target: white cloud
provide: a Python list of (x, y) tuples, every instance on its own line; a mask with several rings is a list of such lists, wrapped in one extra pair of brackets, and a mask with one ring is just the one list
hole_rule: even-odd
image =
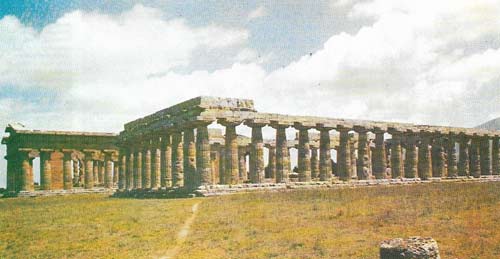
[(263, 17), (268, 15), (268, 13), (267, 9), (263, 6), (260, 6), (253, 10), (249, 13), (247, 18), (249, 21), (252, 20)]

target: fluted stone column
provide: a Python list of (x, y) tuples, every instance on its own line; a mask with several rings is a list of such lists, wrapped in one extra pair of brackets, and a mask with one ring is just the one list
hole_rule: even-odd
[(492, 165), (492, 174), (495, 175), (500, 175), (500, 145), (499, 140), (500, 138), (497, 136), (492, 139), (492, 159), (491, 163)]
[(68, 190), (72, 189), (73, 185), (72, 176), (73, 166), (71, 162), (73, 160), (72, 157), (72, 151), (63, 151), (63, 189)]
[(208, 129), (207, 126), (211, 123), (209, 122), (198, 123), (196, 130), (197, 134), (196, 139), (196, 164), (197, 174), (199, 179), (198, 185), (210, 185), (214, 184), (213, 181), (211, 162), (211, 158), (210, 154), (211, 150), (210, 146)]
[(85, 152), (85, 179), (84, 188), (86, 189), (90, 189), (94, 187), (94, 174), (93, 172), (94, 168), (94, 164), (93, 153), (91, 152)]
[(470, 170), (469, 165), (470, 161), (469, 154), (469, 138), (463, 134), (462, 133), (459, 137), (459, 152), (458, 171), (458, 175), (461, 176), (469, 176), (470, 174)]
[(480, 142), (480, 157), (481, 175), (491, 175), (492, 173), (491, 169), (490, 148), (490, 141), (488, 137), (481, 137)]
[(118, 189), (122, 190), (126, 188), (127, 184), (127, 157), (125, 149), (120, 152), (120, 160), (119, 167), (120, 165), (119, 172)]
[(27, 151), (21, 151), (19, 152), (19, 156), (21, 168), (21, 178), (19, 191), (26, 191), (30, 192), (34, 191), (34, 187), (32, 163), (34, 157), (31, 150)]
[(52, 151), (50, 150), (43, 150), (42, 148), (40, 155), (40, 161), (41, 167), (40, 165), (41, 171), (41, 180), (41, 189), (44, 190), (51, 190), (52, 176), (51, 161), (51, 157)]
[(331, 152), (330, 141), (330, 136), (329, 131), (333, 128), (322, 127), (317, 128), (320, 132), (320, 150), (319, 163), (320, 177), (320, 181), (330, 181), (332, 174)]
[(210, 153), (211, 158), (212, 174), (211, 183), (214, 184), (219, 184), (220, 182), (220, 168), (221, 160), (220, 151), (221, 147), (220, 143), (214, 143), (210, 145), (211, 152)]
[(151, 188), (156, 189), (157, 189), (161, 187), (161, 179), (162, 181), (161, 172), (161, 158), (162, 152), (160, 148), (157, 144), (153, 144), (153, 152), (152, 173), (152, 179)]
[(226, 161), (226, 157), (225, 144), (224, 146), (220, 146), (219, 153), (220, 158), (219, 169), (219, 182), (217, 183), (224, 184), (226, 183)]
[(266, 125), (265, 124), (251, 123), (247, 123), (248, 126), (252, 128), (251, 142), (250, 149), (250, 167), (249, 178), (252, 183), (260, 183), (264, 181), (265, 175), (264, 149), (264, 147), (262, 132), (262, 128)]
[(318, 148), (316, 147), (311, 147), (311, 161), (310, 165), (311, 169), (311, 178), (314, 179), (318, 179), (320, 175), (319, 170), (319, 165)]
[(310, 152), (309, 135), (308, 131), (309, 127), (305, 127), (300, 125), (296, 125), (296, 127), (299, 131), (298, 159), (298, 176), (300, 182), (311, 182), (311, 157)]
[(100, 183), (99, 180), (100, 178), (99, 173), (101, 172), (100, 167), (100, 162), (99, 160), (95, 160), (93, 164), (94, 165), (93, 172), (94, 185), (98, 185)]
[(239, 181), (238, 156), (238, 145), (237, 141), (236, 126), (240, 123), (223, 122), (223, 124), (226, 128), (225, 139), (225, 159), (226, 157), (225, 166), (225, 177), (224, 175), (225, 184), (237, 184)]
[(431, 143), (432, 139), (431, 138), (430, 133), (425, 132), (421, 132), (420, 135), (420, 143), (418, 153), (418, 176), (423, 180), (427, 180), (432, 174), (432, 163), (431, 152), (429, 147)]
[(269, 178), (274, 179), (276, 179), (276, 146), (270, 144), (268, 150), (268, 164)]
[(432, 168), (433, 166), (432, 173), (433, 177), (441, 177), (445, 176), (445, 155), (442, 136), (438, 133), (434, 138), (432, 146)]
[(141, 189), (143, 188), (142, 183), (142, 176), (143, 160), (142, 147), (140, 147), (136, 153), (135, 155), (135, 159), (134, 178), (134, 188), (137, 189)]
[(349, 147), (349, 131), (350, 129), (342, 127), (338, 127), (337, 129), (340, 133), (339, 140), (339, 147), (337, 153), (337, 164), (339, 179), (342, 180), (347, 181), (351, 179), (351, 161)]
[(385, 177), (386, 163), (386, 155), (384, 138), (384, 134), (385, 132), (379, 129), (375, 129), (374, 131), (375, 135), (375, 147), (372, 160), (373, 160), (373, 173), (376, 179), (384, 179)]
[(357, 176), (358, 180), (366, 180), (371, 178), (370, 163), (370, 158), (369, 151), (370, 153), (368, 138), (368, 131), (363, 128), (357, 128), (355, 129), (358, 134), (358, 157), (356, 162), (357, 164), (356, 168), (357, 170)]
[(129, 154), (127, 170), (126, 181), (126, 188), (127, 190), (131, 190), (135, 188), (135, 180), (134, 182), (135, 174), (135, 153), (133, 149), (131, 150), (129, 150)]
[(470, 151), (470, 174), (474, 177), (478, 178), (481, 174), (480, 151), (480, 140), (478, 136), (474, 135), (472, 138), (471, 142)]
[(288, 182), (289, 169), (288, 166), (289, 161), (286, 134), (286, 130), (287, 126), (283, 125), (275, 125), (276, 133), (276, 182), (281, 183)]
[(15, 178), (18, 167), (19, 157), (18, 155), (15, 156), (9, 153), (5, 158), (7, 159), (7, 191), (12, 192), (18, 191), (16, 189), (16, 183)]
[(402, 151), (401, 148), (401, 132), (397, 131), (393, 131), (392, 133), (391, 131), (392, 136), (391, 157), (391, 169), (392, 179), (394, 179), (399, 178), (403, 176), (401, 156)]
[(113, 174), (112, 176), (113, 182), (112, 184), (114, 188), (118, 188), (119, 177), (120, 171), (120, 161), (118, 160), (114, 160), (112, 161), (113, 167)]
[[(246, 182), (248, 179), (249, 181), (249, 174), (246, 167), (247, 161), (246, 156), (247, 152), (246, 147), (239, 147), (238, 150), (238, 160), (239, 166), (238, 164), (239, 172), (239, 178), (241, 182)], [(251, 171), (253, 166), (254, 166), (252, 162), (252, 158), (250, 158), (249, 167), (250, 167), (249, 170)]]
[(74, 160), (73, 158), (73, 185), (77, 186), (81, 183), (79, 181), (81, 172), (80, 171), (79, 161), (76, 157)]
[(184, 155), (183, 142), (182, 144), (183, 139), (182, 132), (174, 132), (172, 135), (172, 170), (173, 182), (173, 186), (184, 186)]
[(194, 128), (189, 127), (184, 129), (183, 134), (183, 147), (184, 159), (183, 163), (184, 169), (184, 186), (191, 187), (195, 186), (197, 181), (196, 170), (196, 147), (194, 133)]
[(447, 148), (447, 176), (450, 177), (456, 177), (458, 176), (457, 157), (455, 146), (456, 141), (456, 137), (454, 134), (450, 133), (448, 137)]
[(168, 134), (164, 134), (161, 138), (162, 147), (161, 150), (162, 154), (161, 155), (161, 186), (164, 187), (172, 187), (173, 179), (172, 168), (173, 170), (173, 160), (171, 136)]
[(152, 159), (152, 158), (150, 146), (149, 142), (145, 143), (146, 147), (143, 153), (144, 160), (143, 163), (142, 182), (142, 188), (146, 189), (150, 189), (151, 187), (152, 165), (151, 167)]
[(418, 157), (416, 145), (416, 138), (415, 134), (411, 133), (407, 133), (406, 136), (406, 150), (405, 157), (406, 155), (405, 162), (405, 177), (408, 178), (414, 178), (418, 176)]
[(104, 183), (104, 187), (107, 188), (113, 188), (113, 168), (112, 153), (106, 152), (105, 155), (105, 164)]

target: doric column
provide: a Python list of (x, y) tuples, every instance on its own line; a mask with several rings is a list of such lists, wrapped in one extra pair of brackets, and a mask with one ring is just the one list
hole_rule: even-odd
[(492, 140), (492, 162), (491, 160), (492, 168), (492, 174), (495, 175), (500, 175), (500, 150), (499, 136), (495, 136)]
[(356, 163), (357, 176), (358, 180), (363, 180), (370, 179), (372, 174), (370, 170), (370, 156), (369, 151), (370, 153), (368, 138), (368, 130), (362, 127), (355, 127), (354, 131), (355, 130), (358, 134), (358, 157)]
[(480, 177), (481, 173), (480, 152), (480, 137), (474, 134), (471, 141), (470, 152), (470, 175), (477, 178)]
[(295, 128), (299, 130), (298, 158), (298, 176), (300, 182), (311, 182), (311, 156), (310, 152), (309, 133), (308, 131), (311, 127), (300, 124), (295, 123)]
[(105, 179), (105, 161), (103, 157), (102, 159), (99, 163), (99, 183), (102, 185), (104, 185)]
[(448, 137), (447, 146), (447, 176), (450, 177), (457, 177), (458, 175), (457, 160), (457, 156), (455, 147), (456, 139), (456, 135), (452, 133), (449, 133)]
[(339, 139), (339, 147), (337, 153), (337, 161), (338, 175), (340, 180), (347, 181), (351, 179), (351, 161), (349, 147), (349, 129), (339, 125), (337, 128), (340, 134)]
[(402, 165), (401, 152), (402, 154), (401, 145), (401, 132), (396, 130), (391, 130), (390, 134), (392, 135), (391, 150), (391, 170), (392, 178), (394, 179), (399, 178), (403, 176)]
[(252, 183), (260, 183), (264, 181), (265, 175), (264, 149), (264, 145), (262, 133), (262, 128), (266, 125), (263, 123), (252, 122), (248, 122), (245, 124), (252, 128), (251, 142), (250, 147), (250, 167), (249, 178)]
[(152, 157), (149, 140), (144, 146), (143, 156), (144, 160), (143, 162), (142, 183), (142, 188), (146, 189), (150, 189), (151, 187), (152, 167), (151, 165), (152, 161)]
[(142, 187), (142, 179), (143, 155), (143, 150), (142, 152), (143, 147), (141, 145), (137, 150), (137, 151), (135, 155), (135, 159), (134, 178), (134, 188), (137, 189), (141, 189)]
[(226, 182), (226, 178), (225, 176), (226, 172), (225, 167), (226, 169), (226, 158), (225, 145), (221, 145), (219, 151), (219, 158), (220, 156), (219, 165), (219, 179), (218, 183), (223, 184), (227, 183)]
[(212, 176), (211, 183), (215, 185), (220, 183), (220, 174), (219, 176), (220, 170), (221, 159), (220, 152), (221, 147), (220, 143), (212, 143), (210, 149), (211, 147), (211, 154)]
[(330, 135), (329, 131), (333, 128), (327, 127), (318, 127), (317, 130), (320, 131), (320, 150), (319, 163), (320, 177), (320, 181), (330, 181), (332, 174), (331, 152), (330, 141)]
[(38, 156), (38, 152), (34, 150), (30, 149), (20, 149), (19, 151), (19, 155), (21, 170), (21, 181), (19, 190), (22, 191), (30, 191), (28, 192), (34, 191), (33, 170), (32, 166), (33, 164), (32, 162), (34, 158)]
[(63, 150), (63, 189), (68, 190), (72, 189), (73, 185), (72, 176), (73, 171), (73, 167), (72, 162), (73, 158), (72, 153), (73, 155), (73, 150)]
[(41, 189), (44, 190), (51, 190), (52, 175), (51, 162), (51, 155), (53, 151), (54, 150), (46, 149), (41, 149), (40, 156), (40, 165), (41, 171), (40, 169), (41, 174), (40, 178), (41, 182)]
[(356, 141), (353, 134), (348, 134), (348, 145), (350, 161), (350, 178), (353, 179), (358, 179), (357, 174), (357, 162), (356, 151), (357, 153), (356, 146)]
[(320, 174), (319, 171), (319, 163), (318, 152), (318, 148), (316, 147), (311, 147), (311, 178), (314, 179), (318, 179)]
[(72, 182), (73, 180), (73, 185), (78, 186), (79, 186), (79, 180), (81, 172), (80, 171), (79, 162), (78, 158), (74, 158), (73, 161), (73, 177)]
[(96, 158), (93, 164), (94, 168), (93, 169), (93, 173), (94, 185), (98, 185), (100, 182), (99, 183), (100, 177), (100, 175), (99, 175), (101, 171), (100, 168), (101, 167), (99, 159), (100, 158)]
[(406, 141), (405, 165), (405, 177), (408, 178), (413, 178), (417, 177), (418, 171), (418, 156), (416, 146), (416, 137), (414, 133), (412, 132), (408, 132), (405, 139)]
[(224, 175), (225, 184), (237, 184), (239, 181), (238, 156), (238, 145), (237, 140), (236, 127), (240, 123), (236, 122), (221, 121), (221, 124), (226, 127), (225, 138), (225, 177)]
[(386, 132), (380, 129), (376, 128), (374, 129), (375, 137), (375, 147), (372, 160), (373, 160), (373, 173), (376, 179), (384, 179), (385, 177), (386, 163), (386, 154), (385, 150), (384, 133)]
[(131, 190), (135, 188), (135, 180), (134, 182), (135, 174), (135, 151), (133, 148), (128, 151), (129, 152), (128, 157), (128, 162), (126, 178), (126, 188), (127, 190)]
[(433, 138), (432, 149), (432, 172), (433, 177), (443, 177), (445, 174), (445, 154), (443, 145), (443, 141), (442, 137), (440, 133), (436, 133), (434, 139)]
[[(114, 188), (118, 188), (119, 177), (120, 171), (120, 161), (118, 160), (114, 160), (112, 161), (113, 167), (113, 172), (112, 179), (113, 183), (112, 184)], [(113, 159), (117, 159), (119, 158), (115, 158)]]
[(172, 133), (172, 170), (173, 186), (179, 187), (184, 186), (184, 155), (182, 139), (183, 137), (181, 131), (177, 131)]
[(470, 161), (469, 154), (469, 137), (462, 133), (459, 136), (459, 152), (458, 171), (458, 175), (461, 176), (469, 176), (470, 174), (469, 165)]
[(208, 126), (211, 122), (199, 122), (196, 126), (196, 134), (197, 132), (196, 141), (196, 168), (199, 181), (198, 180), (197, 185), (210, 185), (214, 184), (213, 181), (210, 152), (211, 152), (209, 139)]
[[(7, 191), (12, 192), (13, 192), (17, 191), (16, 184), (16, 176), (20, 166), (18, 166), (19, 162), (19, 156), (15, 155), (8, 151), (8, 155), (4, 157), (7, 159)], [(7, 149), (9, 150), (9, 146)]]
[(112, 159), (113, 154), (112, 151), (105, 151), (105, 164), (104, 183), (104, 187), (107, 188), (113, 188), (113, 157)]
[(173, 167), (172, 160), (172, 147), (171, 136), (168, 134), (164, 134), (161, 138), (161, 186), (164, 187), (171, 187), (173, 182), (173, 178), (172, 171)]
[(481, 175), (491, 175), (492, 171), (491, 172), (491, 167), (490, 160), (491, 162), (490, 155), (490, 141), (489, 137), (485, 136), (482, 136), (480, 140), (480, 157)]
[(432, 162), (430, 149), (429, 147), (432, 141), (430, 133), (421, 131), (419, 137), (420, 135), (420, 143), (418, 153), (418, 177), (422, 179), (423, 180), (427, 180), (432, 174)]
[[(244, 147), (238, 147), (238, 160), (239, 166), (238, 164), (239, 172), (239, 178), (241, 182), (246, 182), (248, 179), (249, 181), (249, 174), (246, 167), (247, 161), (246, 157), (247, 151), (247, 147), (242, 146)], [(252, 158), (250, 158), (249, 167), (250, 165), (250, 171), (252, 171), (253, 164), (252, 163)]]
[(268, 173), (269, 178), (274, 179), (276, 179), (276, 146), (271, 143), (268, 147)]
[(94, 187), (94, 172), (93, 174), (94, 166), (94, 153), (96, 152), (90, 151), (85, 151), (84, 149), (85, 159), (84, 157), (85, 163), (85, 179), (84, 188), (86, 189), (90, 189)]
[(125, 189), (127, 186), (127, 153), (125, 150), (121, 150), (120, 153), (120, 160), (119, 167), (120, 165), (119, 175), (118, 188), (121, 190)]
[(154, 141), (158, 142), (152, 145), (153, 151), (152, 173), (152, 179), (151, 188), (156, 189), (157, 189), (161, 187), (162, 175), (161, 160), (162, 152), (160, 148), (162, 146), (157, 144), (157, 143), (161, 143), (158, 138)]
[(286, 128), (289, 126), (287, 125), (274, 124), (276, 125), (271, 126), (276, 129), (276, 182), (281, 183), (288, 182), (289, 169), (288, 166), (289, 162), (287, 142), (286, 135)]
[(194, 128), (190, 125), (184, 129), (183, 133), (184, 139), (183, 143), (184, 161), (183, 163), (184, 167), (184, 186), (191, 187), (195, 186), (198, 181), (196, 173), (196, 147), (194, 133)]

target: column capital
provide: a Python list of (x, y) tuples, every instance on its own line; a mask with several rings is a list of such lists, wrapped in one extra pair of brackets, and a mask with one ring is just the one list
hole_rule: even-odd
[(242, 120), (238, 119), (220, 118), (218, 118), (217, 121), (220, 124), (226, 127), (231, 126), (235, 127), (241, 124)]
[(317, 123), (316, 125), (316, 129), (321, 132), (322, 131), (329, 131), (335, 129), (335, 127), (330, 125), (328, 125), (321, 123)]
[(26, 155), (28, 158), (33, 159), (39, 156), (40, 154), (40, 153), (37, 149), (27, 148), (19, 148), (18, 151), (20, 153), (23, 155)]
[(363, 126), (355, 125), (352, 129), (356, 132), (360, 134), (363, 134), (369, 132), (370, 130)]
[(249, 127), (254, 128), (256, 128), (254, 127), (260, 128), (264, 127), (269, 124), (268, 123), (268, 122), (264, 120), (254, 119), (247, 119), (249, 120), (244, 120), (243, 124)]

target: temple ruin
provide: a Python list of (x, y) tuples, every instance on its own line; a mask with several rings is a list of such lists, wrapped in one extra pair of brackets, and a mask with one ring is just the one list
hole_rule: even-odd
[[(477, 129), (362, 120), (341, 119), (307, 116), (296, 116), (256, 112), (252, 100), (214, 97), (197, 97), (125, 124), (120, 134), (106, 133), (29, 130), (20, 124), (9, 124), (5, 131), (9, 134), (1, 140), (7, 147), (7, 189), (11, 192), (34, 192), (33, 160), (40, 156), (40, 190), (59, 190), (103, 188), (124, 190), (177, 188), (196, 189), (202, 186), (272, 183), (308, 182), (354, 181), (384, 179), (430, 179), (491, 176), (500, 175), (499, 132)], [(236, 134), (236, 127), (243, 124), (251, 128), (251, 138)], [(263, 139), (263, 127), (272, 127), (275, 132), (275, 139)], [(291, 168), (291, 148), (297, 148), (297, 168)], [(287, 139), (286, 128), (293, 128), (297, 131), (295, 139)], [(220, 124), (225, 130), (209, 128), (212, 123)]]

